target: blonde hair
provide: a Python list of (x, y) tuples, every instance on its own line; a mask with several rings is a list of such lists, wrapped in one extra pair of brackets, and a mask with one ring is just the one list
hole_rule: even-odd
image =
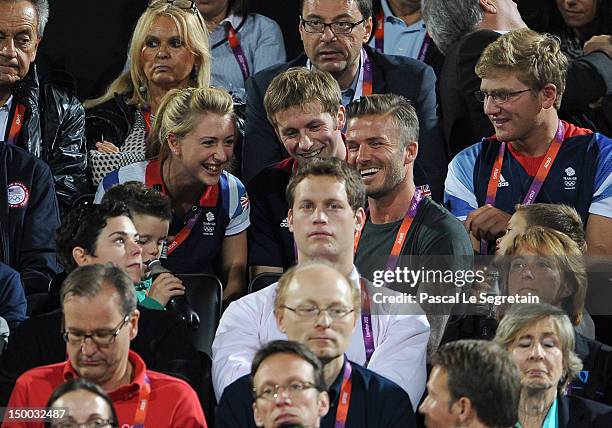
[(498, 326), (494, 340), (501, 346), (508, 350), (510, 346), (516, 339), (519, 334), (525, 329), (549, 317), (555, 326), (561, 343), (561, 349), (563, 357), (563, 375), (558, 385), (558, 394), (561, 395), (571, 381), (576, 378), (583, 366), (582, 362), (574, 351), (575, 343), (575, 334), (574, 329), (567, 315), (560, 309), (548, 304), (541, 303), (539, 304), (514, 304), (504, 316)]
[(195, 56), (195, 64), (191, 77), (190, 86), (197, 87), (209, 87), (211, 78), (211, 55), (209, 45), (208, 31), (203, 26), (203, 21), (197, 10), (179, 8), (170, 3), (163, 3), (147, 8), (140, 17), (134, 30), (129, 48), (130, 68), (117, 77), (109, 86), (105, 94), (98, 98), (85, 101), (83, 106), (89, 109), (110, 100), (117, 94), (127, 96), (127, 103), (141, 107), (150, 103), (149, 97), (148, 82), (144, 72), (141, 57), (141, 51), (148, 33), (157, 18), (161, 16), (169, 17), (175, 24), (187, 50)]
[(309, 70), (303, 67), (293, 67), (276, 76), (267, 88), (264, 98), (264, 105), (268, 119), (272, 125), (276, 127), (276, 114), (291, 107), (300, 107), (304, 109), (310, 104), (320, 104), (323, 113), (329, 113), (335, 120), (341, 103), (341, 92), (338, 82), (327, 72), (315, 69)]
[(484, 50), (475, 68), (476, 74), (482, 79), (501, 71), (515, 72), (517, 79), (533, 89), (540, 90), (547, 84), (551, 83), (556, 86), (557, 92), (554, 107), (560, 109), (562, 96), (565, 89), (568, 61), (566, 57), (561, 50), (558, 38), (549, 34), (540, 34), (527, 28), (512, 31), (501, 36)]
[[(558, 231), (543, 226), (531, 226), (523, 233), (516, 236), (511, 244), (505, 251), (504, 256), (513, 256), (522, 250), (529, 250), (542, 256), (553, 257), (561, 273), (561, 280), (567, 283), (571, 289), (570, 294), (561, 303), (561, 309), (567, 313), (574, 325), (578, 325), (582, 320), (587, 290), (587, 274), (582, 251), (578, 244), (566, 235)], [(502, 275), (502, 293), (507, 295), (510, 257), (506, 257), (501, 267)]]
[(214, 88), (188, 88), (184, 89), (172, 89), (164, 96), (160, 104), (156, 119), (153, 123), (149, 137), (149, 143), (147, 147), (147, 159), (158, 157), (162, 162), (170, 156), (170, 150), (167, 143), (167, 139), (170, 133), (180, 139), (193, 130), (197, 124), (198, 117), (203, 114), (210, 113), (222, 116), (233, 115), (233, 99), (225, 90)]

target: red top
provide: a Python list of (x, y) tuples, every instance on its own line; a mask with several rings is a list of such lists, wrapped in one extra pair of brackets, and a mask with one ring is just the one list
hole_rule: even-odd
[[(545, 155), (534, 157), (527, 156), (520, 153), (513, 147), (511, 143), (507, 145), (509, 151), (514, 158), (518, 161), (528, 174), (530, 176), (535, 176), (542, 161)], [(592, 130), (577, 127), (574, 125), (567, 122), (563, 121), (565, 131), (564, 136), (564, 141), (571, 137), (582, 135), (591, 134)]]
[[(119, 420), (119, 426), (126, 424), (133, 425), (140, 388), (144, 387), (145, 372), (150, 379), (151, 391), (147, 407), (145, 423), (146, 427), (192, 428), (199, 427), (207, 427), (202, 408), (195, 392), (185, 381), (154, 371), (147, 370), (144, 362), (139, 355), (129, 350), (129, 360), (134, 368), (134, 375), (131, 383), (108, 393), (114, 404)], [(71, 365), (69, 360), (61, 363), (34, 368), (26, 372), (18, 378), (10, 398), (2, 427), (44, 427), (43, 422), (22, 422), (8, 421), (7, 417), (9, 408), (22, 407), (44, 407), (54, 389), (65, 381), (78, 377)]]

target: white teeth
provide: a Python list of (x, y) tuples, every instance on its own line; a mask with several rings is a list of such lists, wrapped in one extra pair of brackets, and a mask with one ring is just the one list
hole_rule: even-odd
[(368, 168), (370, 169), (361, 170), (360, 172), (362, 177), (371, 175), (376, 173), (381, 169), (377, 168)]
[(314, 151), (306, 153), (302, 153), (299, 155), (305, 158), (311, 158), (317, 156), (322, 152), (322, 147), (321, 149)]

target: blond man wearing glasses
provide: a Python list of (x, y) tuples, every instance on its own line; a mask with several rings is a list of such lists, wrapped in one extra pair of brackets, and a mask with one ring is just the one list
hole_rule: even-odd
[(60, 296), (64, 318), (63, 337), (66, 342), (67, 362), (34, 368), (23, 374), (17, 381), (5, 413), (3, 427), (27, 427), (40, 426), (46, 415), (27, 414), (27, 421), (14, 419), (20, 409), (38, 407), (43, 407), (55, 388), (69, 379), (83, 378), (99, 385), (110, 395), (117, 412), (119, 425), (140, 426), (206, 427), (206, 421), (195, 391), (184, 381), (148, 369), (140, 356), (129, 348), (130, 342), (138, 333), (139, 312), (136, 308), (136, 297), (133, 290), (133, 282), (123, 269), (109, 265), (86, 265), (76, 269), (65, 279)]

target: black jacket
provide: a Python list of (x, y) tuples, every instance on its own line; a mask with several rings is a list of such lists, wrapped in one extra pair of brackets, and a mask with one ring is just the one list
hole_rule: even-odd
[[(419, 151), (415, 166), (414, 176), (417, 186), (427, 182), (430, 186), (434, 199), (441, 200), (444, 180), (446, 176), (448, 162), (436, 112), (435, 75), (431, 67), (411, 58), (381, 54), (366, 45), (363, 46), (372, 62), (373, 83), (373, 93), (378, 94), (394, 93), (402, 96), (411, 101), (417, 113), (419, 121)], [(267, 166), (287, 158), (288, 154), (278, 139), (273, 128), (268, 122), (263, 103), (265, 92), (274, 77), (292, 67), (306, 66), (307, 55), (303, 54), (297, 58), (287, 63), (273, 66), (258, 73), (248, 79), (245, 85), (247, 93), (245, 140), (243, 146), (242, 169), (244, 181), (248, 183), (260, 171)]]
[[(83, 108), (78, 99), (59, 87), (39, 80), (35, 65), (33, 65), (26, 77), (17, 83), (13, 92), (14, 98), (10, 117), (12, 117), (17, 103), (25, 104), (26, 110), (23, 125), (16, 144), (43, 160), (50, 166), (55, 183), (55, 187), (62, 210), (69, 208), (77, 197), (90, 191), (87, 173), (87, 161), (85, 149), (84, 128), (85, 120)], [(7, 133), (11, 126), (7, 126)]]
[(612, 427), (612, 407), (596, 402), (589, 400), (571, 396), (562, 396), (558, 398), (558, 428), (608, 428)]
[(85, 120), (86, 128), (85, 132), (88, 150), (96, 150), (95, 144), (103, 139), (112, 143), (117, 147), (121, 148), (134, 125), (135, 121), (136, 106), (127, 104), (124, 96), (115, 93), (114, 98), (87, 110)]
[(12, 145), (0, 144), (0, 261), (10, 266), (20, 273), (27, 294), (34, 292), (47, 292), (50, 280), (60, 271), (55, 254), (55, 233), (60, 223), (58, 205), (55, 194), (52, 176), (48, 166), (43, 162), (21, 149)]

